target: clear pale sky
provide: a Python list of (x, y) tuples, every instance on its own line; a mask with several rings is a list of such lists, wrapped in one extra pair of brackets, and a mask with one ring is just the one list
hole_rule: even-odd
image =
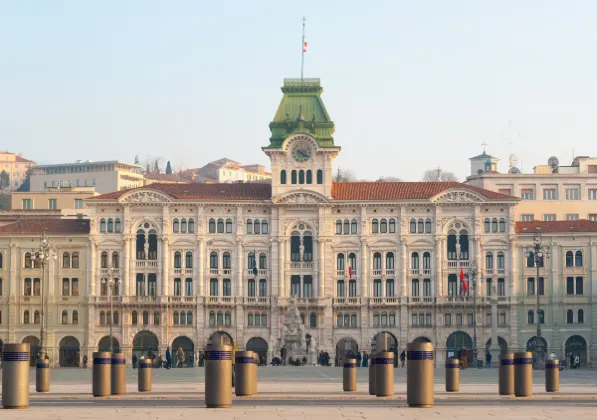
[(283, 78), (300, 76), (301, 18), (306, 15), (309, 49), (305, 57), (305, 77), (321, 77), (327, 110), (336, 124), (335, 142), (344, 148), (334, 164), (355, 171), (359, 179), (393, 175), (406, 180), (419, 180), (424, 169), (440, 166), (464, 178), (469, 172), (469, 157), (479, 154), (485, 141), (488, 152), (502, 159), (501, 169), (506, 169), (510, 140), (525, 173), (554, 155), (567, 165), (574, 154), (595, 156), (597, 132), (597, 1), (552, 0), (352, 1), (200, 1), (106, 0), (98, 1), (0, 0), (0, 147), (43, 163), (117, 159), (132, 162), (136, 153), (143, 159), (159, 156), (172, 161), (173, 167), (196, 167), (223, 156), (247, 163), (269, 163), (260, 148), (268, 144), (269, 124), (280, 101)]

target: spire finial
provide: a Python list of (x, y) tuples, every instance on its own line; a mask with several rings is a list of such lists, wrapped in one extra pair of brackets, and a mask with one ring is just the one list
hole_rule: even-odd
[(488, 143), (484, 142), (480, 144), (483, 146), (483, 151), (484, 155), (486, 152), (486, 148), (487, 144)]
[(305, 31), (306, 19), (303, 15), (302, 22), (302, 41), (301, 48), (302, 52), (301, 61), (301, 82), (303, 81), (304, 71), (304, 55), (307, 49), (307, 43), (305, 40)]

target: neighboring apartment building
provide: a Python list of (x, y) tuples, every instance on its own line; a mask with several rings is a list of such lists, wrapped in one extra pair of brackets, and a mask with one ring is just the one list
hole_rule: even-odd
[(153, 173), (149, 173), (145, 172), (144, 175), (145, 186), (155, 183), (178, 184), (184, 184), (192, 181), (177, 174)]
[(516, 208), (516, 220), (523, 221), (541, 220), (545, 221), (566, 220), (578, 220), (585, 219), (597, 221), (597, 158), (583, 157), (578, 157), (574, 159), (570, 166), (559, 166), (556, 158), (550, 158), (550, 164), (535, 167), (533, 173), (522, 173), (513, 165), (507, 173), (497, 173), (497, 158), (484, 153), (471, 159), (471, 175), (466, 179), (467, 184), (504, 194), (520, 197), (522, 200)]
[(184, 170), (180, 175), (195, 182), (212, 183), (256, 182), (271, 180), (272, 176), (271, 173), (265, 171), (264, 166), (256, 164), (244, 165), (238, 162), (225, 158), (211, 162), (200, 168)]
[(65, 187), (94, 187), (98, 193), (105, 193), (144, 186), (143, 166), (121, 162), (117, 161), (80, 161), (73, 163), (34, 166), (30, 181), (30, 191), (41, 191), (47, 188), (60, 186)]
[(6, 172), (9, 176), (9, 187), (4, 188), (4, 190), (13, 191), (17, 189), (23, 182), (26, 178), (26, 174), (29, 167), (37, 165), (34, 161), (29, 160), (22, 157), (22, 154), (17, 154), (6, 151), (0, 151), (0, 172)]
[(19, 213), (18, 211), (28, 212), (48, 210), (60, 212), (61, 216), (66, 217), (75, 217), (88, 216), (88, 210), (84, 204), (84, 199), (98, 195), (93, 187), (49, 187), (42, 191), (28, 192), (14, 192), (5, 196), (2, 204), (3, 210), (11, 211), (15, 214)]

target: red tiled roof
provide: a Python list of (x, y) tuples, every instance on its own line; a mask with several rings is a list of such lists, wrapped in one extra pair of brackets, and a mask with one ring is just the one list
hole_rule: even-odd
[(16, 158), (16, 162), (22, 162), (35, 163), (34, 161), (26, 159), (22, 157), (17, 155)]
[[(440, 193), (449, 189), (467, 190), (476, 193), (489, 200), (496, 200), (517, 201), (517, 198), (456, 182), (343, 182), (339, 183), (333, 183), (332, 196), (334, 200), (361, 201), (372, 201), (429, 199)], [(140, 188), (157, 190), (175, 199), (216, 200), (271, 200), (271, 185), (263, 183), (229, 183), (205, 184), (201, 183), (185, 184), (162, 184), (156, 183)], [(88, 198), (92, 200), (104, 200), (117, 199), (131, 190), (122, 190)]]
[(558, 233), (581, 232), (597, 232), (597, 222), (584, 219), (580, 220), (568, 221), (542, 221), (516, 222), (515, 227), (516, 233), (527, 233), (532, 234), (536, 232), (545, 233)]
[(85, 219), (23, 219), (4, 225), (0, 226), (0, 235), (11, 235), (42, 234), (46, 230), (49, 235), (54, 234), (88, 234), (90, 230), (89, 220)]
[(468, 190), (479, 194), (487, 199), (494, 200), (505, 200), (514, 201), (516, 198), (491, 191), (456, 182), (334, 182), (332, 189), (332, 195), (335, 200), (366, 201), (403, 200), (429, 199), (449, 189), (455, 189)]

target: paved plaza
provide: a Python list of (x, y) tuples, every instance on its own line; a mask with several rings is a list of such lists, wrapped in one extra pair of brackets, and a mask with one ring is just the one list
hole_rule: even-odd
[[(406, 369), (395, 369), (395, 397), (377, 398), (368, 394), (368, 373), (366, 368), (358, 369), (358, 391), (353, 393), (342, 392), (342, 369), (327, 367), (261, 367), (259, 371), (259, 393), (253, 397), (233, 398), (232, 408), (215, 410), (220, 419), (235, 419), (240, 418), (265, 420), (271, 418), (310, 419), (383, 418), (398, 416), (405, 419), (433, 418), (445, 416), (474, 419), (507, 416), (511, 418), (531, 417), (535, 419), (574, 416), (575, 420), (594, 417), (597, 412), (597, 389), (596, 370), (571, 370), (561, 372), (560, 392), (547, 394), (544, 389), (544, 373), (539, 371), (534, 372), (534, 394), (532, 398), (519, 399), (497, 396), (497, 369), (470, 369), (462, 372), (460, 393), (445, 393), (443, 369), (436, 369), (435, 382), (435, 406), (431, 409), (408, 408), (406, 401)], [(50, 394), (35, 393), (35, 370), (30, 371), (30, 408), (26, 410), (11, 410), (10, 419), (114, 419), (126, 416), (127, 420), (140, 419), (183, 419), (215, 414), (204, 407), (204, 369), (154, 369), (153, 374), (153, 393), (137, 393), (137, 371), (129, 368), (127, 372), (127, 395), (100, 399), (91, 397), (91, 369), (57, 369), (52, 371), (52, 386)]]

